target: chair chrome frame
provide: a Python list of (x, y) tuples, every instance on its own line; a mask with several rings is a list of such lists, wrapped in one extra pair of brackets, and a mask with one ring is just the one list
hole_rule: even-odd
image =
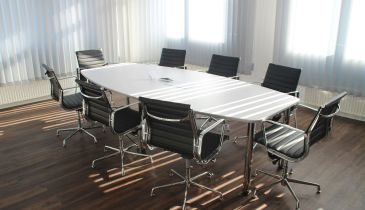
[[(189, 113), (187, 117), (180, 119), (174, 119), (162, 118), (154, 115), (150, 113), (144, 108), (143, 114), (147, 113), (146, 114), (150, 117), (157, 120), (168, 122), (184, 122), (188, 121), (191, 123), (193, 131), (193, 159), (200, 165), (209, 163), (210, 161), (214, 161), (216, 156), (221, 149), (224, 138), (224, 134), (226, 125), (224, 119), (219, 119), (213, 124), (204, 129), (199, 135), (197, 135), (198, 131), (195, 120), (195, 114), (193, 110), (189, 111)], [(191, 160), (185, 159), (185, 175), (180, 174), (173, 169), (170, 169), (172, 175), (177, 175), (182, 181), (172, 183), (154, 187), (151, 190), (151, 196), (154, 196), (156, 190), (180, 185), (185, 185), (184, 198), (182, 209), (184, 210), (186, 207), (188, 189), (191, 185), (205, 190), (213, 192), (219, 195), (221, 200), (223, 200), (223, 194), (218, 191), (200, 184), (196, 183), (195, 180), (202, 177), (206, 175), (212, 178), (213, 173), (206, 171), (191, 178)], [(202, 148), (202, 142), (205, 134), (206, 134), (215, 128), (221, 124), (221, 132), (220, 145), (214, 153), (213, 151), (211, 156), (204, 160), (201, 156)], [(150, 129), (147, 121), (142, 115), (142, 141), (147, 147), (149, 143), (151, 135)]]
[[(299, 204), (299, 200), (292, 188), (290, 184), (291, 183), (301, 184), (313, 186), (317, 187), (317, 193), (321, 193), (321, 188), (319, 184), (312, 182), (304, 181), (291, 178), (287, 177), (292, 173), (288, 169), (288, 162), (297, 162), (303, 160), (307, 156), (309, 152), (310, 142), (310, 137), (313, 130), (316, 124), (320, 117), (327, 118), (331, 118), (338, 113), (341, 105), (337, 104), (337, 108), (332, 114), (326, 115), (321, 113), (322, 109), (326, 106), (322, 106), (317, 110), (315, 110), (317, 112), (313, 120), (305, 132), (299, 129), (277, 122), (271, 120), (267, 120), (262, 123), (262, 127), (265, 146), (268, 152), (279, 157), (282, 161), (283, 167), (282, 175), (280, 176), (267, 172), (262, 170), (256, 169), (255, 174), (261, 173), (268, 176), (278, 180), (266, 186), (255, 189), (254, 195), (256, 196), (258, 192), (268, 189), (277, 184), (280, 184), (284, 186), (287, 186), (292, 195), (296, 201), (296, 209), (299, 210), (300, 208)], [(304, 153), (301, 157), (297, 158), (292, 158), (285, 155), (275, 150), (271, 149), (267, 147), (267, 142), (265, 122), (274, 125), (278, 125), (303, 134), (304, 138)], [(309, 109), (314, 110), (313, 108)]]
[[(291, 110), (289, 109), (279, 114), (283, 115), (282, 116), (282, 120), (283, 119), (282, 123), (289, 124), (290, 122), (290, 116), (293, 116), (295, 125), (296, 128), (297, 126), (297, 119), (296, 114), (297, 106), (294, 106), (293, 110)], [(240, 139), (244, 139), (248, 138), (248, 135), (244, 136), (238, 136), (234, 137), (233, 142), (236, 144), (238, 144), (238, 140)], [(299, 91), (292, 91), (292, 92), (285, 93), (291, 95), (292, 95), (298, 98), (299, 98)], [(255, 149), (257, 145), (255, 142), (253, 148)], [(278, 167), (281, 168), (281, 166), (279, 163)], [(259, 84), (261, 84), (260, 82)], [(317, 111), (316, 109), (315, 111)], [(248, 130), (247, 131), (248, 133)]]
[[(77, 133), (79, 132), (81, 133), (83, 132), (93, 138), (94, 143), (98, 143), (96, 137), (86, 130), (87, 129), (97, 128), (98, 127), (93, 127), (87, 128), (83, 127), (81, 122), (82, 114), (81, 116), (82, 108), (78, 108), (80, 109), (72, 109), (77, 112), (78, 116), (78, 123), (77, 127), (58, 129), (57, 128), (56, 135), (57, 136), (59, 136), (61, 132), (72, 131), (74, 131), (73, 132), (63, 139), (63, 147), (67, 147), (66, 146), (67, 141)], [(63, 106), (63, 99), (65, 90), (75, 89), (75, 93), (76, 93), (77, 85), (75, 87), (65, 88), (60, 87), (60, 85), (58, 82), (60, 90), (59, 91), (59, 95), (58, 99), (59, 105), (65, 109), (67, 109), (67, 108)], [(48, 81), (49, 79), (52, 84), (51, 79), (56, 79), (57, 81), (76, 77), (72, 76), (60, 78), (57, 78), (55, 75), (52, 77), (48, 77)], [(43, 64), (42, 63), (42, 67), (46, 69), (47, 71), (51, 70), (47, 65)], [(53, 93), (53, 87), (51, 84), (51, 97)]]
[[(104, 145), (104, 151), (105, 153), (108, 149), (109, 150), (115, 151), (113, 153), (103, 156), (93, 160), (91, 164), (91, 168), (95, 168), (95, 166), (96, 162), (112, 157), (119, 155), (120, 155), (121, 169), (121, 173), (123, 177), (125, 175), (124, 156), (126, 154), (137, 155), (135, 156), (149, 157), (152, 164), (153, 162), (152, 156), (145, 154), (134, 152), (128, 150), (134, 147), (140, 148), (139, 147), (128, 135), (139, 130), (140, 126), (130, 129), (122, 133), (117, 133), (114, 128), (115, 128), (115, 124), (114, 117), (116, 113), (124, 109), (131, 107), (131, 106), (139, 104), (139, 102), (135, 103), (126, 105), (113, 110), (110, 114), (109, 119), (109, 126), (114, 134), (118, 135), (119, 147), (119, 148), (112, 147), (107, 145)], [(90, 96), (82, 92), (81, 91), (82, 96), (91, 99), (100, 99), (104, 97), (104, 95), (98, 96)], [(124, 143), (125, 139), (129, 139), (132, 143), (133, 144), (126, 147), (124, 147)], [(88, 107), (84, 102), (83, 104), (84, 110), (87, 111)], [(105, 89), (101, 88), (102, 91), (105, 91)]]

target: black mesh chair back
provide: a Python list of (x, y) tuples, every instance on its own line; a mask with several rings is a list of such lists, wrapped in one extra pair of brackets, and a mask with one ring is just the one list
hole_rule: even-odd
[(301, 72), (301, 69), (293, 68), (285, 66), (278, 65), (270, 63), (262, 85), (264, 87), (265, 87), (278, 91), (285, 93), (296, 91), (298, 85)]
[(209, 66), (208, 73), (221, 76), (229, 77), (233, 77), (237, 75), (237, 72), (240, 58), (236, 57), (225, 56), (214, 54), (213, 53), (211, 60), (211, 62)]
[(52, 68), (51, 68), (45, 64), (42, 64), (42, 67), (46, 70), (45, 74), (49, 79), (51, 87), (51, 96), (54, 100), (59, 101), (60, 95), (60, 91), (62, 91), (62, 88), (59, 82), (55, 73)]
[(163, 48), (162, 51), (159, 64), (160, 66), (173, 67), (182, 67), (186, 64), (185, 63), (186, 50), (175, 49)]
[[(190, 162), (193, 160), (201, 164), (206, 164), (213, 160), (220, 149), (223, 141), (224, 131), (224, 119), (217, 120), (214, 124), (201, 131), (198, 131), (195, 123), (195, 116), (194, 112), (190, 107), (190, 105), (163, 101), (140, 97), (139, 99), (143, 106), (143, 115), (144, 119), (142, 123), (143, 139), (144, 142), (154, 146), (180, 154), (185, 160), (185, 176), (171, 169), (171, 172), (175, 174), (184, 181), (182, 181), (173, 183), (152, 188), (151, 195), (154, 195), (155, 190), (178, 185), (185, 185), (185, 196), (182, 209), (185, 209), (187, 191), (190, 186), (195, 186), (219, 194), (222, 200), (223, 196), (221, 192), (202, 185), (195, 182), (196, 179), (209, 174), (209, 172), (205, 172), (194, 177), (191, 177), (191, 169)], [(221, 134), (217, 134), (210, 132), (216, 126), (221, 125)]]
[(112, 109), (108, 99), (103, 89), (100, 87), (94, 84), (83, 81), (77, 79), (76, 82), (79, 85), (80, 89), (82, 95), (84, 95), (84, 116), (91, 120), (99, 122), (107, 126), (110, 126), (110, 115), (112, 111)]
[(87, 69), (101, 67), (107, 65), (107, 64), (105, 61), (104, 56), (102, 50), (98, 49), (99, 50), (92, 50), (76, 51), (76, 55), (78, 63), (80, 69)]
[(332, 127), (332, 124), (333, 118), (340, 108), (340, 103), (342, 98), (346, 96), (347, 94), (346, 92), (342, 92), (342, 93), (338, 95), (325, 104), (319, 108), (317, 112), (317, 116), (313, 119), (310, 125), (307, 130), (307, 133), (312, 127), (312, 130), (310, 134), (310, 138), (309, 144), (312, 145), (317, 142), (319, 141), (328, 134)]
[[(145, 116), (149, 125), (151, 130), (149, 142), (148, 143), (155, 146), (174, 152), (178, 153), (187, 157), (192, 158), (193, 156), (193, 152), (194, 134), (193, 129), (197, 129), (191, 122), (193, 115), (190, 105), (169, 102), (156, 100), (140, 97), (139, 100), (143, 104), (145, 111)], [(161, 118), (161, 120), (156, 119), (148, 116), (147, 113), (149, 113), (157, 117)], [(176, 119), (175, 123), (172, 119)]]

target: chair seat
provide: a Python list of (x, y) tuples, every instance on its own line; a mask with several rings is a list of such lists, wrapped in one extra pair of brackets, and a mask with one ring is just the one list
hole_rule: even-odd
[[(283, 154), (288, 157), (292, 158), (297, 159), (303, 156), (304, 150), (304, 142), (305, 134), (301, 132), (297, 131), (278, 125), (272, 125), (266, 129), (267, 149), (271, 149)], [(255, 135), (255, 142), (265, 146), (265, 143), (263, 135), (263, 131), (261, 131)]]
[(81, 94), (79, 93), (74, 93), (76, 94), (68, 95), (63, 97), (62, 105), (67, 109), (78, 109), (82, 108), (82, 102), (83, 98)]

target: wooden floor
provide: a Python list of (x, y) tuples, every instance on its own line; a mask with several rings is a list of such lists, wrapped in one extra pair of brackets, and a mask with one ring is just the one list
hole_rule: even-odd
[[(169, 167), (184, 172), (184, 162), (178, 155), (160, 150), (153, 151), (154, 164), (150, 164), (147, 159), (127, 157), (128, 168), (124, 177), (120, 174), (118, 157), (98, 163), (94, 170), (89, 166), (92, 160), (103, 155), (103, 144), (117, 145), (117, 140), (108, 129), (105, 134), (99, 129), (90, 131), (99, 139), (99, 144), (94, 144), (91, 138), (84, 134), (78, 134), (69, 141), (66, 148), (62, 148), (62, 140), (67, 134), (62, 134), (59, 138), (55, 134), (56, 129), (76, 125), (76, 112), (64, 112), (53, 100), (0, 111), (0, 209), (180, 209), (183, 197), (183, 186), (157, 191), (156, 197), (150, 197), (150, 188), (179, 180), (175, 177), (169, 177)], [(333, 132), (328, 138), (312, 147), (309, 155), (304, 161), (293, 165), (294, 172), (293, 177), (320, 183), (322, 187), (322, 193), (317, 195), (314, 187), (293, 185), (301, 203), (301, 209), (324, 209), (328, 210), (357, 209), (365, 209), (365, 123), (336, 117)], [(199, 182), (223, 192), (225, 197), (222, 202), (213, 194), (193, 188), (188, 192), (188, 203), (192, 208), (207, 209), (294, 209), (296, 203), (288, 190), (281, 186), (276, 186), (250, 202), (240, 195), (243, 176), (243, 157), (245, 149), (244, 141), (237, 145), (227, 140), (224, 144), (215, 164), (209, 166), (215, 174), (214, 179), (202, 178)], [(254, 156), (253, 167), (278, 173), (262, 148), (256, 148)], [(304, 110), (298, 110), (299, 128), (305, 128), (313, 114)], [(231, 127), (231, 135), (243, 134), (246, 126), (232, 122)], [(272, 179), (261, 175), (253, 179), (254, 186), (270, 183)], [(197, 166), (193, 168), (193, 175), (203, 170)]]

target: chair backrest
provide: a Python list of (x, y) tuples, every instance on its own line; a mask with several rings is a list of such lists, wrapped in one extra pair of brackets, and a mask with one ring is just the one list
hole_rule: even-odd
[(196, 137), (196, 129), (194, 114), (189, 105), (163, 101), (140, 97), (139, 99), (143, 106), (143, 114), (147, 122), (149, 130), (148, 144), (162, 148), (192, 158), (193, 154), (194, 137)]
[(79, 86), (81, 93), (83, 96), (84, 110), (83, 108), (84, 114), (84, 116), (91, 120), (99, 122), (105, 125), (110, 126), (110, 117), (112, 110), (111, 106), (107, 97), (104, 90), (100, 87), (94, 84), (83, 81), (76, 79), (75, 81)]
[(87, 69), (101, 67), (106, 65), (107, 64), (105, 61), (103, 53), (101, 49), (96, 49), (98, 50), (92, 50), (76, 51), (76, 55), (78, 63), (80, 69)]
[(50, 82), (51, 88), (51, 96), (54, 100), (59, 101), (60, 95), (60, 91), (62, 91), (62, 88), (59, 82), (55, 73), (52, 68), (51, 68), (47, 65), (46, 64), (42, 64), (42, 67), (46, 70), (45, 75), (47, 75), (48, 78)]
[(163, 48), (162, 51), (159, 64), (160, 66), (173, 67), (181, 67), (185, 65), (185, 62), (186, 50), (175, 49)]
[(208, 73), (216, 75), (228, 77), (232, 77), (237, 75), (237, 72), (240, 58), (236, 57), (225, 56), (221, 55), (213, 54), (211, 60), (208, 71)]
[(309, 126), (306, 131), (309, 135), (309, 144), (312, 145), (325, 137), (331, 129), (333, 118), (335, 115), (340, 109), (340, 105), (339, 105), (342, 98), (346, 96), (348, 94), (345, 92), (343, 92), (333, 98), (328, 102), (320, 107), (319, 108), (316, 115)]
[(296, 91), (298, 85), (301, 72), (301, 69), (293, 68), (289, 67), (270, 63), (267, 70), (262, 86), (265, 87), (285, 93)]

